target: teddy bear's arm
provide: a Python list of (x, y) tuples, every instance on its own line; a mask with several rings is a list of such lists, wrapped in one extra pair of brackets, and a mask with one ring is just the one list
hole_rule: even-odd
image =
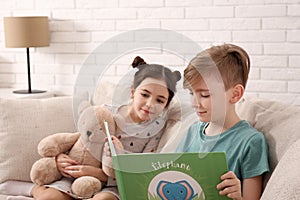
[(58, 133), (51, 135), (41, 140), (39, 144), (38, 145), (38, 153), (43, 157), (53, 157), (58, 155), (58, 154), (66, 152), (73, 146), (80, 136), (80, 133)]

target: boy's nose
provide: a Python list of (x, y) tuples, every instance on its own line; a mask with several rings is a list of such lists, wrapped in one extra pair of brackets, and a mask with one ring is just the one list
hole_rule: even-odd
[(194, 96), (192, 96), (191, 99), (191, 103), (193, 107), (201, 107), (201, 100), (198, 98)]
[(197, 98), (195, 96), (191, 96), (191, 103), (193, 107), (197, 107), (199, 103), (198, 102)]

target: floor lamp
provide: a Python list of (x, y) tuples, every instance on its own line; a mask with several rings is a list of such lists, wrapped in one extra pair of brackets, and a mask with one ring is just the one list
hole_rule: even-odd
[(30, 57), (29, 48), (32, 47), (38, 47), (49, 46), (49, 34), (48, 21), (48, 17), (44, 16), (35, 16), (33, 17), (4, 17), (4, 23), (5, 43), (6, 47), (11, 48), (26, 48), (27, 60), (28, 84), (28, 90), (21, 90), (13, 91), (14, 93), (23, 94), (37, 93), (41, 93), (46, 92), (41, 90), (32, 90), (31, 87)]

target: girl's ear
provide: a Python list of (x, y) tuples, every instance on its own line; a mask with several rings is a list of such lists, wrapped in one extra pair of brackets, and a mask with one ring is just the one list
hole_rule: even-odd
[(130, 98), (133, 99), (134, 98), (134, 94), (135, 90), (134, 88), (131, 88), (130, 94)]
[(242, 97), (244, 94), (244, 90), (245, 90), (243, 86), (240, 84), (235, 85), (232, 89), (231, 97), (230, 99), (230, 103), (234, 104), (238, 102)]

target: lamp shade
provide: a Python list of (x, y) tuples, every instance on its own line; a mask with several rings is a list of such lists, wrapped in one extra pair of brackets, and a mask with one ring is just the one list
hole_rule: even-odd
[(49, 46), (49, 34), (48, 21), (48, 17), (44, 16), (35, 16), (33, 17), (4, 17), (4, 25), (5, 39), (5, 43), (6, 47), (15, 48), (20, 48), (25, 47), (27, 48), (32, 47), (36, 47)]

